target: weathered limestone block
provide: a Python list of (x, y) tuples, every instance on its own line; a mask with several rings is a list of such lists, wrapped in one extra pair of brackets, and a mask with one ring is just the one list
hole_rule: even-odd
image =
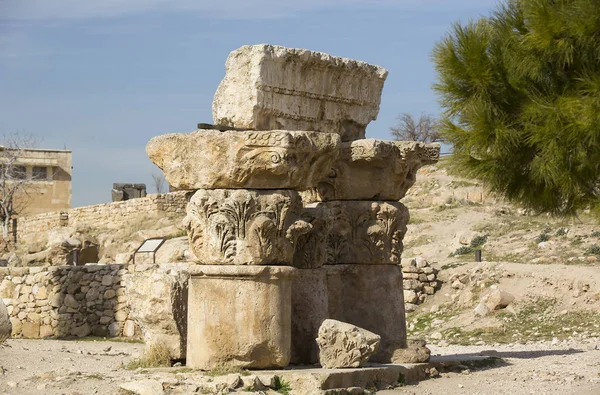
[(326, 237), (327, 241), (327, 253), (326, 264), (370, 264), (379, 265), (400, 263), (400, 257), (403, 250), (403, 245), (402, 241), (407, 230), (409, 215), (407, 208), (401, 203), (397, 202), (343, 201), (321, 203), (331, 217), (333, 222), (332, 229)]
[(260, 130), (280, 129), (293, 130), (311, 130), (323, 132), (336, 132), (346, 141), (364, 138), (367, 123), (377, 118), (383, 86), (388, 73), (385, 69), (364, 62), (332, 56), (324, 53), (262, 44), (251, 46), (244, 46), (232, 52), (226, 61), (226, 75), (216, 91), (213, 103), (213, 121), (219, 125)]
[(328, 369), (347, 368), (354, 368), (363, 366), (373, 354), (377, 351), (381, 338), (380, 336), (351, 324), (330, 319), (326, 319), (319, 329), (317, 341), (319, 348), (319, 358), (321, 366)]
[(292, 337), (291, 363), (295, 365), (304, 365), (319, 363), (319, 350), (316, 340), (320, 326), (329, 316), (328, 311), (327, 274), (324, 268), (317, 268), (315, 269), (305, 269), (297, 270), (292, 284), (292, 325), (291, 329)]
[(12, 324), (9, 316), (8, 311), (2, 299), (0, 299), (0, 340), (7, 338), (11, 336), (12, 328)]
[(339, 157), (334, 163), (330, 172), (313, 191), (303, 191), (302, 196), (306, 202), (322, 201), (347, 200), (376, 200), (397, 201), (403, 198), (410, 187), (414, 184), (417, 170), (423, 166), (437, 162), (440, 148), (439, 143), (429, 144), (413, 142), (402, 142), (371, 139), (363, 139), (354, 141), (342, 143)]
[(403, 349), (396, 349), (392, 357), (392, 363), (396, 364), (417, 363), (423, 363), (429, 361), (431, 352), (426, 346), (425, 341), (421, 340), (408, 340), (407, 348)]
[[(184, 270), (160, 270), (144, 271), (125, 276), (126, 295), (130, 310), (130, 315), (140, 326), (147, 347), (158, 343), (163, 343), (169, 348), (172, 359), (185, 359), (187, 324), (187, 310), (188, 284), (189, 274)], [(127, 336), (132, 336), (132, 328), (128, 328)]]
[(187, 215), (184, 221), (190, 238), (190, 248), (199, 263), (216, 265), (220, 264), (235, 265), (290, 265), (293, 259), (295, 244), (299, 236), (308, 232), (311, 228), (311, 224), (299, 219), (302, 211), (301, 200), (297, 192), (292, 190), (235, 190), (217, 189), (215, 190), (198, 190), (192, 197), (187, 207)]
[(416, 175), (418, 170), (423, 166), (433, 164), (438, 162), (440, 154), (440, 145), (436, 143), (429, 144), (420, 142), (408, 141), (399, 141), (395, 143), (402, 153), (402, 154), (406, 161), (408, 168), (406, 176), (398, 191), (399, 196), (404, 197), (407, 191), (413, 186), (416, 181)]
[(264, 266), (204, 265), (191, 268), (191, 278), (189, 282), (187, 355), (187, 367), (208, 370), (218, 367), (261, 368), (274, 368), (287, 366), (290, 360), (291, 336), (291, 302), (292, 278), (296, 270), (290, 267)]
[(402, 274), (400, 265), (327, 265), (323, 267), (327, 273), (327, 283), (329, 307), (329, 318), (352, 324), (381, 335), (381, 343), (377, 353), (370, 359), (376, 362), (390, 363), (395, 350), (407, 348), (405, 310), (402, 286)]
[(281, 188), (302, 190), (316, 186), (320, 180), (326, 176), (339, 152), (340, 138), (336, 134), (305, 131), (286, 131), (280, 130), (258, 131), (229, 131), (199, 130), (191, 133), (167, 134), (152, 138), (146, 146), (147, 155), (161, 169), (170, 185), (179, 189), (253, 188), (258, 189), (272, 189)]

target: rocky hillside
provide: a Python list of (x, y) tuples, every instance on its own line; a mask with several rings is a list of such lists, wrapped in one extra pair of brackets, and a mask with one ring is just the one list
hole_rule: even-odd
[[(554, 218), (546, 215), (536, 216), (486, 192), (483, 186), (474, 181), (450, 175), (446, 159), (437, 165), (422, 169), (414, 187), (404, 201), (411, 211), (411, 219), (405, 241), (403, 260), (416, 256), (423, 256), (439, 271), (438, 278), (444, 282), (442, 288), (408, 317), (409, 337), (426, 338), (431, 343), (443, 344), (503, 343), (547, 340), (558, 342), (572, 338), (597, 338), (600, 334), (600, 224), (585, 212), (577, 218)], [(476, 249), (482, 250), (483, 263), (474, 263)]]

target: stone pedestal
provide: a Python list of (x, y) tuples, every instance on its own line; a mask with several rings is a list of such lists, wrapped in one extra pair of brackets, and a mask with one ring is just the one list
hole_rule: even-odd
[(291, 305), (292, 279), (296, 271), (294, 268), (270, 266), (197, 265), (190, 277), (188, 305), (187, 367), (208, 370), (218, 367), (257, 368), (275, 368), (287, 366), (290, 360), (291, 340)]
[(370, 359), (374, 362), (389, 363), (396, 349), (407, 348), (405, 312), (402, 283), (402, 273), (400, 265), (324, 265), (327, 275), (327, 282), (329, 313), (329, 318), (352, 324), (365, 329), (381, 336), (381, 341), (378, 352)]
[(328, 310), (327, 273), (324, 268), (318, 268), (316, 269), (303, 269), (297, 270), (297, 274), (294, 278), (292, 284), (292, 346), (291, 363), (295, 365), (304, 365), (319, 363), (319, 349), (316, 341), (320, 325), (329, 317)]

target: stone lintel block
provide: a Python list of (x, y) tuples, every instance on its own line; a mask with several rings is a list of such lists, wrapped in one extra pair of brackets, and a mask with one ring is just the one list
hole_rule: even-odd
[(390, 363), (396, 349), (403, 349), (407, 347), (405, 311), (402, 283), (402, 273), (400, 265), (327, 265), (323, 267), (327, 273), (327, 284), (329, 308), (329, 318), (352, 324), (382, 336), (378, 352), (370, 359), (375, 362)]
[(290, 267), (272, 266), (220, 266), (194, 267), (189, 284), (188, 309), (187, 366), (196, 369), (210, 370), (219, 367), (252, 368), (281, 368), (287, 366), (290, 360), (291, 338), (291, 303), (292, 281), (296, 269)]
[(397, 201), (403, 198), (408, 190), (415, 182), (416, 173), (422, 166), (435, 163), (439, 158), (440, 145), (436, 143), (428, 144), (417, 142), (408, 142), (388, 141), (372, 139), (363, 139), (354, 141), (342, 143), (339, 155), (328, 175), (323, 179), (313, 191), (302, 192), (306, 201), (363, 200), (374, 200)]
[(213, 102), (213, 119), (215, 124), (238, 128), (261, 130), (281, 129), (290, 130), (309, 130), (338, 133), (346, 141), (364, 138), (367, 123), (377, 118), (383, 86), (388, 73), (386, 69), (360, 61), (337, 57), (324, 53), (307, 50), (262, 44), (250, 46), (244, 46), (230, 53), (226, 63), (226, 74), (215, 94)]
[(300, 219), (302, 209), (299, 194), (292, 190), (239, 190), (219, 189), (210, 190), (202, 189), (194, 193), (187, 206), (187, 215), (184, 220), (190, 239), (190, 247), (198, 263), (213, 265), (292, 265), (295, 245), (297, 238), (311, 230), (311, 225)]
[(326, 176), (339, 152), (340, 137), (333, 133), (322, 133), (307, 131), (270, 130), (266, 131), (232, 131), (198, 130), (191, 133), (167, 134), (152, 138), (146, 146), (147, 155), (158, 167), (162, 169), (169, 184), (178, 189), (256, 188), (257, 189), (304, 189), (315, 187), (321, 179)]
[(401, 202), (363, 201), (334, 201), (322, 203), (332, 220), (331, 230), (325, 239), (327, 252), (326, 265), (345, 264), (363, 264), (380, 265), (399, 264), (403, 246), (402, 241), (407, 230), (409, 215), (408, 209)]

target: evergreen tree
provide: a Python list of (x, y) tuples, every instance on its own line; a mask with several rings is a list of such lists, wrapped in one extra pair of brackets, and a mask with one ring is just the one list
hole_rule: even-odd
[(469, 175), (482, 180), (494, 191), (537, 211), (558, 214), (572, 214), (585, 207), (600, 209), (600, 0), (508, 0), (489, 17), (465, 24), (455, 24), (452, 29), (435, 47), (432, 55), (438, 75), (438, 82), (434, 87), (445, 110), (442, 133), (454, 146), (453, 162)]

